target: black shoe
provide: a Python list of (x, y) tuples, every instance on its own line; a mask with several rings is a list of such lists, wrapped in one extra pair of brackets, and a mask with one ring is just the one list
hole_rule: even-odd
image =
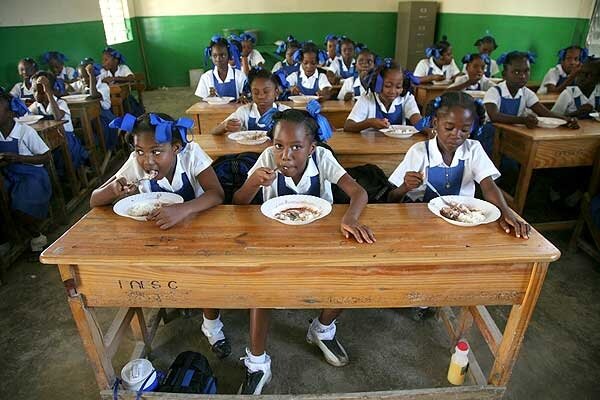
[(230, 355), (231, 351), (231, 346), (228, 338), (226, 336), (226, 338), (218, 341), (213, 344), (211, 348), (212, 352), (216, 354), (219, 359), (222, 359)]
[(413, 317), (412, 315), (413, 320), (418, 321), (423, 321), (431, 317), (435, 314), (435, 309), (430, 307), (424, 308), (416, 307), (418, 308), (413, 308)]
[(307, 342), (316, 345), (322, 352), (326, 360), (330, 365), (338, 367), (344, 366), (349, 363), (349, 358), (344, 348), (335, 336), (330, 340), (323, 340), (319, 338), (317, 333), (311, 323), (306, 338)]
[[(272, 377), (271, 368), (271, 358), (267, 355), (264, 363), (260, 364), (253, 364), (250, 361), (250, 355), (248, 350), (246, 350), (247, 356), (242, 358), (246, 367), (246, 374), (245, 379), (238, 391), (238, 394), (253, 395), (260, 395), (264, 387), (270, 382)], [(258, 369), (252, 373), (248, 366), (253, 365), (253, 369)]]

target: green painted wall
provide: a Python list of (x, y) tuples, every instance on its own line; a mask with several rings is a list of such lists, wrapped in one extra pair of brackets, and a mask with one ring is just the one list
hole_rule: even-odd
[[(17, 73), (17, 64), (20, 59), (28, 56), (39, 60), (42, 54), (49, 50), (60, 50), (69, 58), (67, 65), (75, 66), (82, 58), (91, 57), (101, 63), (101, 51), (106, 46), (102, 21), (62, 24), (58, 25), (44, 25), (13, 27), (0, 27), (0, 46), (3, 55), (0, 61), (0, 86), (10, 89), (20, 78)], [(143, 71), (143, 65), (136, 31), (136, 23), (135, 19), (131, 21), (134, 34), (134, 41), (113, 46), (124, 54), (128, 65), (135, 71)]]
[[(376, 52), (385, 56), (393, 56), (395, 47), (396, 23), (396, 12), (364, 13), (292, 13), (157, 17), (138, 17), (133, 19), (134, 41), (115, 46), (127, 56), (128, 63), (134, 71), (144, 71), (141, 55), (142, 45), (145, 51), (148, 68), (147, 75), (152, 86), (187, 86), (189, 81), (188, 69), (205, 67), (203, 52), (210, 36), (221, 31), (224, 27), (245, 29), (256, 28), (260, 30), (258, 47), (270, 66), (275, 60), (273, 42), (292, 33), (299, 40), (314, 39), (320, 46), (323, 37), (329, 32), (344, 33), (356, 40), (366, 43)], [(465, 53), (474, 51), (473, 41), (489, 29), (500, 45), (494, 56), (513, 49), (532, 50), (538, 54), (538, 62), (533, 66), (532, 79), (541, 80), (546, 70), (555, 64), (557, 50), (571, 43), (583, 43), (589, 22), (585, 19), (569, 18), (550, 18), (465, 14), (439, 14), (437, 36), (447, 35), (453, 46), (457, 62)], [(11, 87), (19, 79), (16, 73), (16, 62), (23, 56), (39, 57), (44, 51), (51, 49), (63, 50), (74, 62), (88, 55), (99, 59), (105, 40), (101, 21), (66, 24), (0, 28), (0, 45), (4, 56), (0, 61), (0, 85)], [(140, 26), (141, 40), (137, 36), (136, 23)]]
[(477, 51), (473, 45), (476, 39), (484, 35), (488, 29), (495, 38), (499, 46), (497, 50), (492, 54), (492, 58), (498, 58), (502, 53), (514, 50), (531, 51), (537, 55), (536, 63), (532, 67), (532, 80), (541, 80), (549, 68), (557, 63), (557, 51), (571, 44), (584, 44), (587, 33), (589, 21), (585, 19), (569, 18), (549, 18), (494, 15), (458, 14), (439, 14), (436, 29), (438, 38), (446, 34), (452, 45), (456, 62), (460, 65), (460, 59), (467, 53)]

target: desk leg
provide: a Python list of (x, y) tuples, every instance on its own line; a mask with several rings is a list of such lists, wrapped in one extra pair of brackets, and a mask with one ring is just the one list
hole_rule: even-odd
[(87, 111), (84, 110), (81, 114), (81, 121), (85, 140), (90, 157), (90, 161), (95, 172), (97, 176), (101, 176), (100, 168), (100, 164), (98, 156), (98, 153), (94, 138), (94, 133), (92, 125), (89, 117)]
[(65, 139), (61, 144), (61, 150), (65, 166), (65, 172), (70, 183), (71, 187), (71, 192), (73, 197), (77, 197), (79, 193), (80, 189), (80, 184), (76, 173), (72, 163), (71, 155), (68, 148), (64, 131), (60, 128), (59, 132)]
[(522, 162), (518, 160), (521, 164), (513, 201), (513, 206), (516, 212), (522, 216), (525, 204), (532, 175), (538, 144), (534, 142), (531, 143), (531, 147), (527, 153), (527, 158)]
[(509, 380), (521, 346), (527, 327), (532, 315), (543, 284), (548, 267), (548, 263), (535, 263), (532, 268), (531, 277), (522, 304), (513, 306), (508, 319), (498, 351), (488, 381), (490, 384), (498, 386), (506, 386)]
[(200, 116), (201, 115), (197, 114), (195, 116), (195, 124), (197, 128), (198, 132), (198, 134), (202, 134), (201, 125)]

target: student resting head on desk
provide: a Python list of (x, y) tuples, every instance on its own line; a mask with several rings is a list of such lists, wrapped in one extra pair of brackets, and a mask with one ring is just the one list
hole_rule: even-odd
[(285, 41), (281, 41), (275, 52), (278, 56), (284, 55), (284, 60), (277, 62), (273, 67), (271, 72), (274, 73), (283, 68), (286, 77), (293, 72), (297, 72), (299, 68), (300, 63), (295, 61), (293, 56), (296, 51), (301, 48), (300, 44), (293, 36), (289, 35), (288, 36)]
[(33, 58), (27, 57), (22, 59), (18, 62), (17, 69), (19, 76), (21, 76), (22, 81), (15, 84), (10, 92), (11, 95), (22, 99), (33, 99), (33, 87), (31, 77), (39, 70), (37, 62)]
[(460, 72), (453, 58), (452, 48), (451, 44), (447, 41), (447, 37), (443, 36), (441, 41), (437, 42), (431, 47), (426, 49), (425, 54), (427, 58), (420, 61), (415, 68), (414, 75), (420, 79), (420, 83), (428, 83), (434, 81), (441, 81), (445, 80), (452, 81)]
[(338, 94), (338, 100), (348, 101), (359, 97), (368, 92), (369, 76), (375, 66), (375, 55), (372, 51), (365, 47), (363, 47), (358, 54), (356, 60), (356, 71), (354, 75), (344, 80), (344, 82)]
[(252, 98), (252, 102), (241, 106), (210, 132), (218, 136), (219, 134), (250, 130), (269, 130), (270, 122), (274, 113), (278, 111), (282, 111), (291, 108), (283, 104), (279, 104), (275, 102), (279, 95), (279, 82), (273, 75), (266, 70), (261, 68), (255, 68), (250, 71), (249, 79)]
[(294, 54), (294, 60), (300, 63), (299, 70), (288, 75), (286, 79), (290, 87), (289, 92), (293, 95), (315, 95), (320, 97), (325, 100), (331, 98), (331, 85), (326, 75), (326, 71), (317, 66), (323, 63), (327, 57), (325, 53), (321, 50), (312, 42), (307, 42), (299, 49)]
[[(25, 229), (32, 237), (30, 242), (31, 250), (39, 253), (47, 243), (47, 238), (41, 231), (41, 223), (47, 217), (52, 190), (48, 173), (42, 164), (50, 160), (50, 152), (48, 147), (35, 130), (28, 125), (16, 122), (14, 118), (23, 116), (29, 111), (20, 99), (2, 91), (0, 95), (0, 173), (4, 179), (4, 187), (10, 199), (10, 206), (15, 217), (21, 228)], [(8, 239), (2, 229), (0, 233), (0, 243), (4, 243)], [(9, 227), (4, 223), (2, 228), (14, 229), (17, 227)]]
[[(148, 113), (137, 118), (130, 114), (116, 119), (111, 123), (111, 127), (126, 131), (128, 139), (133, 143), (134, 150), (123, 166), (106, 182), (92, 193), (90, 200), (90, 207), (95, 207), (108, 205), (139, 190), (143, 192), (167, 192), (179, 194), (185, 200), (179, 204), (164, 205), (150, 213), (146, 218), (161, 229), (169, 229), (191, 215), (209, 209), (222, 203), (224, 196), (223, 190), (211, 165), (212, 161), (197, 143), (188, 141), (187, 137), (188, 131), (194, 122), (186, 118), (181, 118), (175, 121), (166, 114)], [(220, 358), (226, 357), (231, 351), (229, 340), (225, 337), (218, 309), (204, 309), (202, 331), (209, 341), (212, 351)]]
[(570, 117), (585, 118), (590, 118), (589, 113), (600, 111), (600, 59), (590, 57), (584, 63), (578, 73), (573, 85), (569, 86), (561, 93), (553, 107), (552, 112)]
[[(273, 118), (274, 126), (272, 130), (273, 145), (265, 150), (248, 174), (247, 182), (234, 194), (233, 200), (234, 204), (249, 204), (260, 191), (263, 201), (276, 197), (291, 194), (306, 194), (320, 197), (333, 203), (331, 184), (337, 184), (350, 198), (350, 204), (341, 222), (340, 230), (346, 238), (352, 237), (360, 243), (372, 243), (376, 240), (370, 228), (358, 222), (361, 213), (367, 202), (367, 193), (340, 165), (329, 150), (317, 145), (317, 141), (326, 140), (331, 134), (331, 128), (326, 118), (319, 113), (320, 104), (314, 100), (307, 105), (307, 111), (292, 109), (276, 113)], [(241, 394), (260, 394), (263, 388), (271, 379), (270, 357), (265, 352), (268, 329), (269, 311), (262, 309), (252, 309), (250, 320), (250, 331), (251, 343), (245, 359), (246, 378), (240, 389)], [(335, 366), (345, 366), (349, 361), (346, 351), (336, 338), (336, 329), (335, 320), (341, 313), (342, 309), (328, 309), (322, 311), (319, 317), (314, 319), (308, 328), (307, 341), (319, 347), (328, 363)]]
[(540, 86), (537, 92), (538, 94), (555, 93), (560, 93), (568, 86), (572, 85), (579, 70), (588, 57), (588, 49), (576, 45), (572, 45), (558, 51), (558, 64), (554, 67), (550, 68), (544, 77)]

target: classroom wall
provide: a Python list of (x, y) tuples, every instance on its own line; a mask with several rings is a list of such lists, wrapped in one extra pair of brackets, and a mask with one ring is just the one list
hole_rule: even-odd
[[(366, 43), (374, 50), (384, 56), (394, 56), (397, 0), (383, 0), (365, 2), (361, 0), (329, 1), (315, 0), (289, 0), (285, 2), (270, 0), (256, 0), (251, 2), (240, 0), (189, 1), (185, 0), (128, 0), (135, 41), (115, 46), (124, 53), (135, 72), (144, 70), (140, 50), (145, 52), (148, 67), (147, 76), (152, 86), (184, 86), (188, 84), (188, 69), (204, 67), (203, 50), (211, 36), (223, 28), (260, 29), (258, 49), (265, 54), (268, 63), (275, 62), (273, 42), (291, 33), (301, 40), (314, 39), (318, 44), (328, 32), (344, 33), (356, 40)], [(588, 22), (593, 6), (593, 0), (576, 0), (569, 2), (562, 0), (533, 1), (511, 0), (481, 2), (477, 0), (444, 0), (440, 2), (437, 36), (448, 35), (457, 58), (474, 50), (473, 41), (489, 30), (501, 45), (495, 55), (514, 49), (531, 50), (538, 53), (538, 62), (533, 69), (532, 79), (541, 79), (546, 70), (556, 62), (556, 50), (571, 43), (584, 43)], [(0, 14), (0, 43), (5, 55), (0, 62), (0, 84), (11, 86), (19, 78), (16, 74), (16, 62), (24, 55), (38, 56), (48, 49), (63, 49), (73, 61), (89, 55), (99, 57), (105, 42), (97, 0), (59, 0), (35, 8), (35, 12), (24, 2), (16, 0), (3, 0), (2, 14)], [(139, 25), (140, 35), (134, 29)]]

